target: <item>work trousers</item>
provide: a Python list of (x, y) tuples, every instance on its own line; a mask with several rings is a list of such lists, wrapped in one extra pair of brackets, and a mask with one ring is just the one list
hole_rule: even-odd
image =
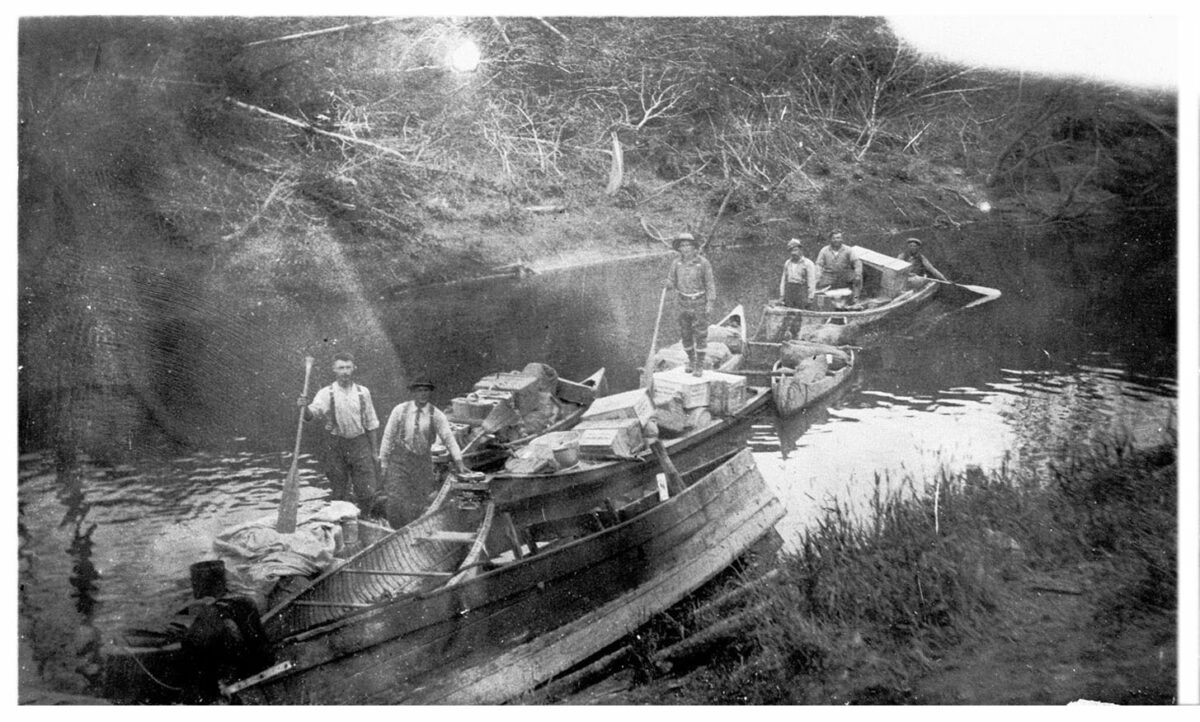
[(795, 282), (787, 281), (784, 288), (783, 303), (784, 307), (799, 309), (809, 309), (808, 282)]
[(393, 529), (398, 529), (420, 517), (427, 509), (439, 486), (436, 470), (430, 452), (416, 453), (398, 443), (388, 458), (388, 466), (384, 481), (384, 488), (387, 496), (386, 507), (387, 519)]
[(332, 500), (353, 501), (364, 515), (372, 514), (378, 490), (373, 450), (369, 435), (365, 433), (351, 439), (329, 434), (323, 457), (324, 471), (330, 483)]
[(680, 327), (682, 344), (685, 351), (691, 357), (696, 350), (702, 353), (706, 350), (709, 321), (707, 310), (707, 298), (703, 295), (693, 299), (679, 297), (680, 310), (678, 319)]

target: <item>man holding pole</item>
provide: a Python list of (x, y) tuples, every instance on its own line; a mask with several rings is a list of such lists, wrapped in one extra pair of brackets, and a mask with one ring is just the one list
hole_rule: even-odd
[(690, 233), (682, 233), (673, 240), (673, 247), (681, 255), (672, 263), (667, 280), (667, 287), (677, 292), (679, 301), (679, 320), (682, 344), (688, 357), (688, 371), (697, 377), (702, 375), (704, 366), (709, 318), (712, 313), (716, 292), (712, 267), (708, 260), (699, 254), (695, 239)]
[(355, 366), (353, 354), (345, 352), (335, 354), (332, 368), (336, 379), (334, 383), (317, 391), (311, 403), (302, 395), (297, 401), (297, 405), (303, 408), (303, 418), (305, 422), (317, 418), (323, 420), (327, 434), (325, 446), (322, 452), (322, 463), (332, 490), (332, 499), (350, 501), (356, 504), (364, 515), (372, 515), (379, 487), (375, 464), (379, 423), (369, 390), (353, 381)]

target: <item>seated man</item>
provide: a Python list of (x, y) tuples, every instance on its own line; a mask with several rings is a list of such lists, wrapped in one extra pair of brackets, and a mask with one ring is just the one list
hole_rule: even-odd
[(852, 248), (843, 244), (843, 233), (839, 230), (833, 230), (830, 235), (830, 243), (821, 249), (817, 257), (818, 287), (822, 289), (829, 288), (833, 289), (848, 288), (852, 291), (849, 300), (850, 304), (856, 303), (861, 292), (863, 279), (862, 263)]
[(934, 267), (921, 252), (922, 241), (916, 238), (907, 238), (906, 243), (906, 250), (900, 253), (898, 259), (912, 264), (911, 274), (909, 280), (909, 286), (924, 285), (924, 278), (931, 277), (943, 281), (947, 281), (946, 277)]

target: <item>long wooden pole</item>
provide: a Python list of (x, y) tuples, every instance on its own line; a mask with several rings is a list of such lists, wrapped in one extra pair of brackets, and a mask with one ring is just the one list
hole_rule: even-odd
[(644, 366), (641, 381), (641, 387), (646, 389), (652, 393), (653, 377), (653, 359), (656, 349), (658, 335), (667, 292), (667, 289), (664, 287), (661, 294), (649, 352)]
[[(279, 533), (289, 534), (294, 532), (296, 527), (299, 500), (298, 477), (298, 458), (300, 451), (304, 422), (305, 409), (301, 407), (291, 466), (282, 493), (276, 529)], [(314, 360), (312, 356), (306, 356), (305, 361), (305, 373), (302, 396), (307, 398), (310, 378)]]

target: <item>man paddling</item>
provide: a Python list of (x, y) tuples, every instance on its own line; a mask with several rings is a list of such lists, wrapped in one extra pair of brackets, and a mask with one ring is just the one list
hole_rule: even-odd
[(851, 288), (850, 304), (857, 301), (862, 288), (862, 264), (852, 247), (844, 245), (842, 231), (835, 230), (830, 233), (830, 242), (820, 250), (816, 263), (819, 275), (818, 283), (821, 288)]
[(408, 385), (413, 398), (394, 407), (388, 418), (379, 449), (379, 461), (383, 473), (387, 519), (393, 528), (398, 528), (416, 519), (425, 511), (431, 496), (439, 487), (431, 451), (435, 437), (442, 441), (460, 474), (468, 473), (463, 461), (462, 453), (445, 414), (429, 401), (435, 386), (429, 380), (419, 379)]
[(682, 233), (673, 240), (673, 247), (680, 254), (671, 265), (667, 280), (667, 287), (677, 292), (679, 303), (679, 321), (681, 332), (681, 341), (688, 358), (687, 370), (695, 376), (702, 376), (707, 342), (707, 333), (716, 293), (712, 268), (708, 260), (699, 254), (695, 239), (690, 233)]
[(356, 504), (364, 515), (372, 514), (379, 486), (375, 466), (375, 452), (379, 423), (368, 388), (353, 382), (353, 376), (356, 369), (353, 354), (339, 351), (334, 357), (332, 369), (336, 379), (334, 383), (317, 391), (311, 404), (302, 396), (298, 398), (297, 405), (303, 408), (303, 417), (306, 422), (316, 418), (322, 420), (327, 434), (321, 456), (325, 474), (330, 482), (332, 499), (350, 501)]
[(911, 275), (917, 277), (931, 277), (943, 281), (949, 280), (932, 265), (922, 252), (923, 242), (916, 238), (907, 238), (906, 243), (906, 249), (897, 256), (902, 261), (912, 264)]

